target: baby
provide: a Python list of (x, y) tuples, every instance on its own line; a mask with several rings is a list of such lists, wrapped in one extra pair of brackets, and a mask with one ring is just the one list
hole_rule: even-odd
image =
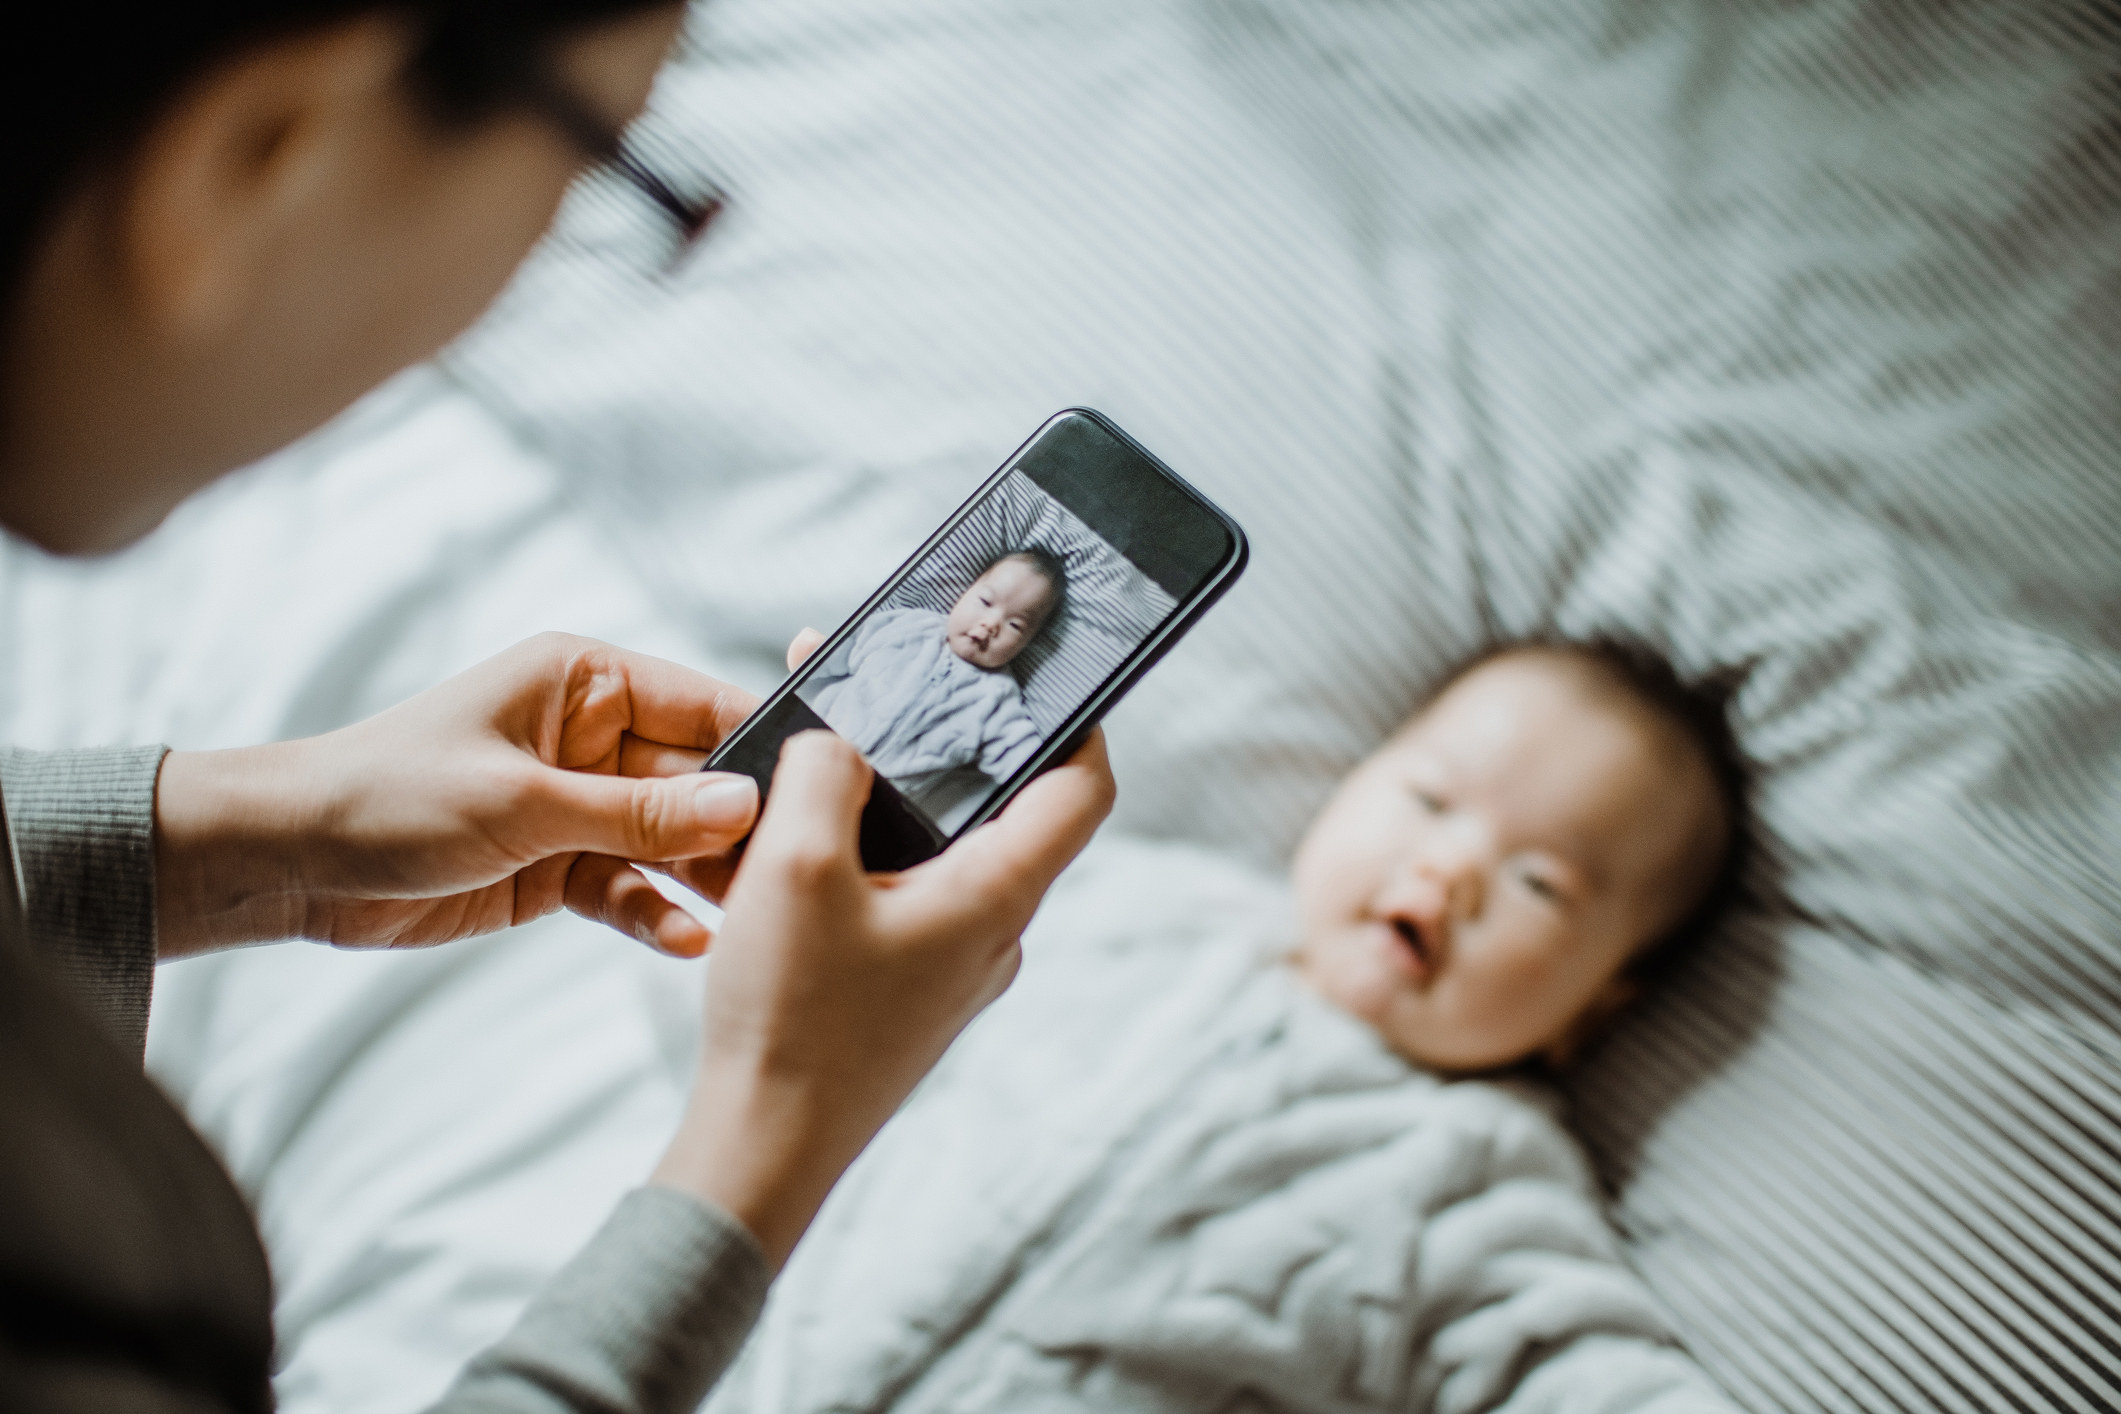
[(1465, 666), (1342, 785), (1303, 839), (1288, 886), (1234, 860), (1165, 842), (1102, 840), (1056, 888), (1025, 946), (1025, 975), (951, 1051), (842, 1185), (780, 1280), (752, 1346), (709, 1406), (710, 1414), (851, 1408), (1315, 1414), (1397, 1410), (1452, 1414), (1734, 1414), (1735, 1407), (1677, 1346), (1669, 1318), (1623, 1261), (1588, 1163), (1521, 1062), (1561, 1064), (1632, 997), (1647, 964), (1702, 925), (1734, 880), (1741, 837), (1741, 774), (1719, 701), (1688, 689), (1654, 656), (1615, 644), (1516, 644)]
[(1560, 1063), (1635, 995), (1643, 963), (1660, 944), (1694, 931), (1731, 890), (1737, 867), (1742, 775), (1720, 702), (1683, 686), (1663, 660), (1619, 644), (1558, 644), (1500, 649), (1459, 670), (1421, 712), (1345, 780), (1300, 846), (1294, 872), (1303, 935), (1293, 963), (1316, 992), (1372, 1026), (1392, 1049), (1419, 1066), (1458, 1074), (1536, 1058)]
[(901, 784), (969, 764), (997, 782), (1008, 777), (1034, 754), (1041, 738), (1008, 665), (1057, 617), (1065, 602), (1066, 576), (1061, 558), (1040, 546), (1010, 549), (990, 562), (945, 615), (921, 608), (890, 608), (875, 614), (853, 637), (842, 654), (804, 686), (801, 696), (835, 731), (858, 747), (880, 773)]

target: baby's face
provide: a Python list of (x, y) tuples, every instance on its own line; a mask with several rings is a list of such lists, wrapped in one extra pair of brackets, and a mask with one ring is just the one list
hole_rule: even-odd
[(1699, 749), (1651, 711), (1590, 678), (1593, 669), (1559, 655), (1529, 651), (1497, 658), (1465, 675), (1349, 777), (1307, 834), (1294, 867), (1304, 932), (1296, 964), (1320, 993), (1375, 1026), (1392, 1047), (1417, 1064), (1446, 1071), (1482, 1070), (1569, 1047), (1580, 1028), (1626, 1000), (1624, 966), (1639, 948), (1678, 923), (1698, 898), (1722, 853), (1725, 824), (1713, 779)]
[(985, 670), (998, 670), (1008, 665), (1041, 630), (1053, 598), (1053, 586), (1043, 573), (1022, 559), (1005, 559), (988, 568), (963, 594), (949, 613), (945, 637), (956, 656)]

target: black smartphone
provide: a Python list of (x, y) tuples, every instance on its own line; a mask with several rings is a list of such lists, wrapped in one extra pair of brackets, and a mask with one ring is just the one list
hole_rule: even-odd
[(860, 748), (877, 772), (859, 834), (862, 857), (870, 871), (901, 870), (927, 859), (998, 812), (1023, 785), (1072, 754), (1091, 728), (1240, 576), (1248, 557), (1246, 537), (1233, 520), (1102, 415), (1077, 407), (1049, 418), (713, 755), (703, 769), (748, 773), (766, 798), (784, 739), (805, 729), (830, 729)]

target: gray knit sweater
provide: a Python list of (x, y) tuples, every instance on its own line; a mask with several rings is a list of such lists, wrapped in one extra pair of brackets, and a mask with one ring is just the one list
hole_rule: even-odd
[[(472, 1362), (436, 1409), (447, 1414), (563, 1414), (673, 1414), (694, 1408), (726, 1366), (757, 1319), (770, 1277), (762, 1254), (748, 1233), (727, 1214), (674, 1191), (645, 1187), (626, 1196), (587, 1247), (547, 1285), (507, 1336)], [(12, 868), (0, 883), (0, 948), (24, 948), (68, 989), (135, 1063), (143, 1049), (155, 958), (154, 791), (164, 747), (74, 752), (0, 754), (1, 841)], [(134, 1163), (154, 1163), (157, 1156), (144, 1150)], [(53, 1185), (72, 1183), (71, 1175), (54, 1173)], [(172, 1212), (168, 1222), (181, 1229), (185, 1215)]]

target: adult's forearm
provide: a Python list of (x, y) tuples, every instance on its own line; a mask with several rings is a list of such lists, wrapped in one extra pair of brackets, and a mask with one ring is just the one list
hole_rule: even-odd
[(539, 1293), (508, 1335), (473, 1361), (431, 1414), (690, 1414), (725, 1369), (757, 1319), (770, 1278), (767, 1262), (750, 1235), (726, 1213), (678, 1192), (654, 1187), (629, 1194), (586, 1248)]
[(696, 1077), (684, 1118), (650, 1180), (732, 1214), (755, 1236), (771, 1269), (778, 1271), (838, 1180), (872, 1135), (874, 1125), (865, 1109), (850, 1105), (830, 1076), (772, 1075), (752, 1066), (718, 1065), (710, 1060)]

